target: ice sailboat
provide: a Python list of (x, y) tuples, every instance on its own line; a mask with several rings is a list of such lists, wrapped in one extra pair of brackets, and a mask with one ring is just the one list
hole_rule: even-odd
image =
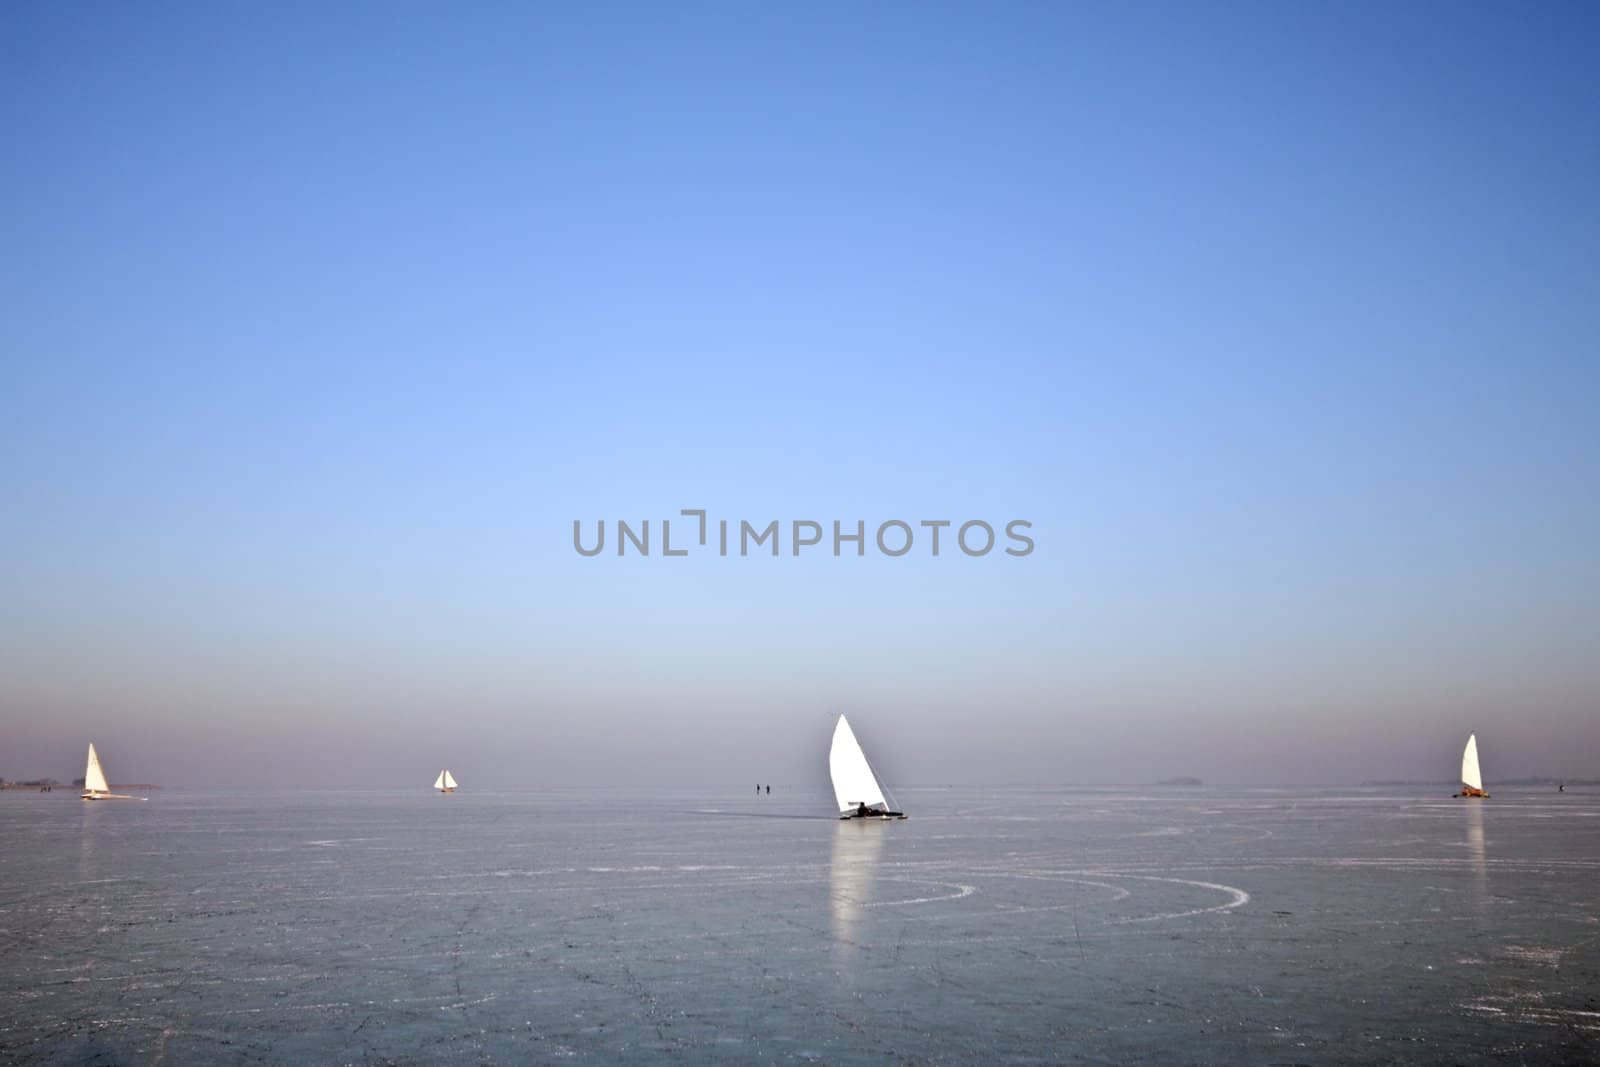
[(436, 780), (433, 787), (443, 794), (453, 793), (457, 787), (456, 781), (451, 774), (448, 769), (443, 769)]
[(1489, 798), (1490, 794), (1484, 791), (1479, 763), (1475, 734), (1470, 734), (1463, 753), (1461, 773), (1462, 789), (1456, 796), (1470, 798)]
[(841, 714), (836, 726), (829, 755), (830, 774), (841, 819), (860, 817), (906, 818), (902, 812), (895, 810), (885, 796), (845, 716)]
[(145, 799), (111, 793), (110, 788), (92, 741), (88, 748), (87, 762), (82, 799), (87, 800), (112, 799)]

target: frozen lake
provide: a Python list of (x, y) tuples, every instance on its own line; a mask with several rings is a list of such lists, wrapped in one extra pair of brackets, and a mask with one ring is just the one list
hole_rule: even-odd
[(977, 1063), (1149, 1059), (1205, 1063), (1600, 1061), (1600, 794), (1496, 789), (1490, 802), (1451, 801), (1447, 791), (898, 790), (908, 822), (838, 823), (821, 793), (780, 788), (772, 796), (481, 792), (155, 793), (148, 802), (83, 803), (73, 794), (0, 793), (0, 1062), (121, 1064), (626, 1061)]

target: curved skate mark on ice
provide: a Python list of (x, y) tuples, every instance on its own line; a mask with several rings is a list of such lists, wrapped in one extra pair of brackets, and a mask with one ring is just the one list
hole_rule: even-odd
[(1534, 994), (1531, 999), (1535, 1002), (1530, 1004), (1527, 997), (1511, 996), (1487, 996), (1457, 1005), (1461, 1010), (1500, 1018), (1508, 1018), (1520, 1023), (1552, 1025), (1589, 1032), (1600, 1032), (1600, 1012), (1547, 1007), (1537, 1002), (1542, 999), (1541, 994)]
[(1226, 893), (1233, 897), (1229, 902), (1215, 906), (1107, 921), (1111, 924), (1123, 924), (1167, 920), (1211, 913), (1219, 913), (1243, 906), (1251, 900), (1250, 894), (1243, 889), (1219, 883), (1147, 875), (1125, 874), (1112, 874), (1111, 877), (1132, 878), (1192, 886)]
[(1559, 968), (1563, 956), (1567, 950), (1560, 948), (1528, 947), (1509, 945), (1500, 950), (1503, 955), (1516, 960), (1555, 968)]
[(455, 1003), (439, 1005), (439, 1010), (445, 1011), (454, 1010), (458, 1010), (492, 1001), (498, 998), (498, 993), (493, 993), (471, 1000), (466, 1000)]
[[(1112, 896), (1104, 903), (1112, 903), (1126, 899), (1131, 896), (1131, 891), (1124, 887), (1105, 882), (1079, 878), (1016, 873), (1007, 876), (1057, 883), (1068, 883), (1089, 886), (1111, 891)], [(1084, 906), (1080, 901), (1062, 904), (1033, 906), (1017, 905), (997, 905), (997, 909), (1010, 914), (1015, 914), (1079, 909)]]
[(1482, 862), (1492, 868), (1521, 872), (1547, 874), (1600, 869), (1600, 860), (1538, 859), (1489, 859), (1480, 861), (1467, 857), (1432, 858), (1372, 857), (1315, 857), (1281, 857), (1268, 860), (1245, 859), (1229, 867), (1242, 868), (1245, 864), (1256, 868), (1293, 867), (1371, 868), (1376, 869), (1457, 871)]
[(959, 899), (972, 895), (977, 891), (975, 886), (957, 883), (927, 881), (921, 884), (939, 886), (956, 890), (952, 893), (941, 895), (886, 901), (878, 901), (861, 904), (862, 908), (869, 908), (919, 904)]
[(1264, 827), (1252, 826), (1244, 824), (1228, 822), (1212, 824), (1218, 829), (1231, 829), (1244, 831), (1251, 836), (1240, 839), (1252, 841), (1265, 840), (1274, 836), (1273, 831)]

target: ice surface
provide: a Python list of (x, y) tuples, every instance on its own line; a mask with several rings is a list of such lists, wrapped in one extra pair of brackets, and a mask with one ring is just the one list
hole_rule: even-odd
[(1497, 790), (1489, 802), (1380, 791), (898, 790), (909, 822), (836, 821), (828, 795), (749, 797), (731, 787), (723, 800), (679, 794), (352, 792), (244, 795), (157, 792), (148, 803), (84, 803), (71, 794), (0, 794), (0, 1062), (67, 1063), (679, 1062), (966, 1063), (1163, 1060), (1202, 1063), (1595, 1061), (1600, 1058), (1600, 795)]

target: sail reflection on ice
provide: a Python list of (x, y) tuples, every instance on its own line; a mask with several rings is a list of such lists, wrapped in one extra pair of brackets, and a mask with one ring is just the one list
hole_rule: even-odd
[(838, 823), (833, 844), (830, 874), (830, 924), (836, 960), (841, 963), (857, 959), (865, 947), (867, 905), (872, 901), (884, 836), (882, 826), (851, 820)]
[(1464, 807), (1466, 822), (1466, 842), (1472, 865), (1475, 890), (1480, 899), (1487, 896), (1487, 869), (1483, 806), (1479, 804), (1469, 804)]

